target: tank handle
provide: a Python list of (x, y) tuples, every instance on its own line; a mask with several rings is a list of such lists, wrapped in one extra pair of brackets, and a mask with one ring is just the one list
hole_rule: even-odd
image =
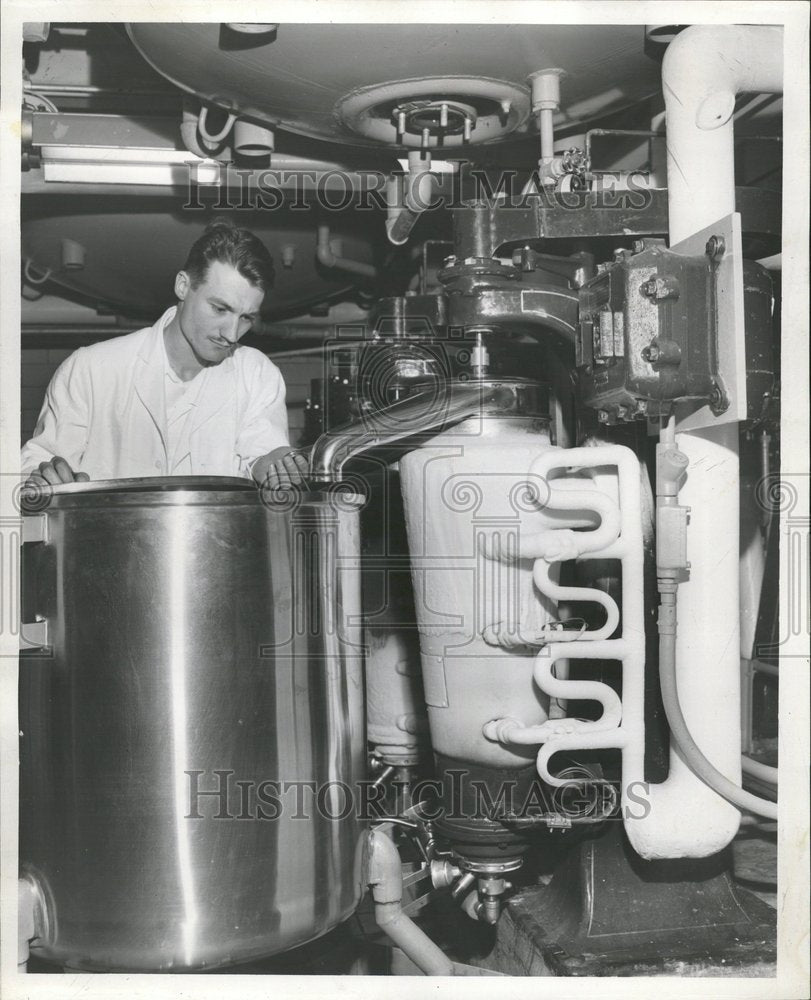
[(28, 656), (40, 656), (49, 655), (51, 651), (49, 640), (49, 624), (46, 618), (35, 611), (36, 603), (35, 598), (41, 560), (42, 548), (48, 540), (48, 515), (43, 513), (23, 515), (22, 524), (21, 567), (21, 592), (19, 646), (21, 652)]

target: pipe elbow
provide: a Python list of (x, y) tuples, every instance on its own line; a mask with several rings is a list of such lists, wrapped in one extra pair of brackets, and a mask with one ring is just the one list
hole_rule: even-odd
[(326, 268), (343, 270), (367, 278), (375, 278), (378, 272), (375, 266), (340, 256), (332, 251), (329, 226), (322, 225), (317, 228), (316, 253), (316, 260)]
[(334, 266), (335, 262), (335, 257), (330, 248), (330, 231), (328, 226), (319, 226), (317, 230), (316, 259), (324, 266), (330, 268)]
[(719, 127), (728, 121), (734, 109), (734, 98), (741, 90), (776, 94), (782, 90), (782, 28), (769, 26), (725, 25), (693, 25), (678, 34), (668, 46), (664, 56), (662, 70), (663, 90), (668, 113), (681, 113), (694, 118), (694, 123), (705, 130)]
[[(389, 904), (399, 904), (402, 894), (401, 864), (399, 854), (393, 841), (381, 831), (374, 830), (369, 833), (368, 881), (376, 905), (389, 906)], [(391, 913), (396, 915), (396, 909), (389, 908), (381, 911), (384, 915)], [(395, 918), (386, 916), (389, 921)]]
[[(648, 818), (624, 822), (624, 828), (633, 849), (644, 859), (650, 861), (678, 858), (704, 858), (713, 856), (728, 847), (738, 833), (741, 816), (737, 809), (727, 803), (715, 804), (707, 802), (708, 810), (703, 811), (700, 817), (691, 810), (692, 815), (686, 815), (680, 805), (674, 802), (672, 811), (666, 809), (665, 803), (654, 796), (649, 804), (651, 812)], [(627, 817), (629, 809), (633, 815), (640, 806), (635, 802), (623, 808)]]

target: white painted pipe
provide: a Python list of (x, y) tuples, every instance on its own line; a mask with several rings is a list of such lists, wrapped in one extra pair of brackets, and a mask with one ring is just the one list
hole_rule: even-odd
[(737, 93), (778, 93), (782, 91), (782, 30), (776, 27), (732, 25), (696, 25), (680, 33), (667, 48), (663, 63), (662, 77), (666, 116), (669, 221), (671, 246), (735, 211), (733, 127), (732, 117)]
[[(740, 736), (739, 509), (738, 425), (729, 424), (695, 433), (679, 434), (676, 441), (689, 460), (688, 476), (679, 499), (692, 509), (688, 537), (689, 580), (679, 586), (676, 660), (680, 703), (695, 741), (718, 770), (738, 785), (741, 779)], [(726, 25), (692, 26), (677, 36), (667, 49), (662, 67), (666, 114), (669, 223), (671, 246), (735, 211), (733, 117), (736, 95), (741, 91), (778, 93), (782, 90), (782, 34), (779, 28)], [(668, 782), (651, 788), (650, 811), (645, 822), (625, 823), (632, 845), (645, 857), (707, 856), (724, 848), (736, 834), (740, 818), (738, 811), (694, 776), (673, 749)]]
[[(550, 483), (549, 506), (557, 506), (555, 470), (616, 467), (621, 529), (607, 536), (605, 549), (596, 549), (584, 540), (582, 558), (620, 558), (622, 566), (622, 635), (617, 639), (591, 641), (588, 632), (567, 643), (550, 643), (537, 657), (534, 680), (542, 692), (558, 698), (588, 697), (602, 703), (605, 715), (594, 723), (559, 718), (538, 726), (522, 726), (516, 719), (495, 719), (484, 728), (487, 738), (512, 744), (544, 743), (537, 757), (539, 774), (552, 785), (560, 783), (548, 764), (557, 752), (609, 748), (622, 750), (622, 809), (626, 832), (634, 849), (644, 858), (704, 857), (720, 851), (738, 828), (739, 812), (695, 776), (675, 749), (671, 749), (669, 778), (662, 784), (648, 786), (644, 780), (645, 619), (643, 597), (643, 547), (639, 467), (635, 454), (624, 446), (609, 445), (544, 453), (531, 466), (533, 481), (543, 478)], [(729, 778), (740, 768), (737, 672), (722, 669), (730, 647), (737, 661), (737, 458), (733, 452), (721, 466), (717, 435), (692, 435), (694, 458), (680, 500), (693, 509), (687, 559), (703, 566), (695, 585), (689, 619), (680, 615), (677, 660), (683, 665), (679, 678), (679, 692), (688, 724), (713, 764)], [(588, 658), (596, 657), (622, 663), (622, 719), (618, 719), (610, 688), (596, 681), (582, 693), (571, 681), (554, 677), (550, 669), (557, 657)], [(719, 504), (733, 523), (734, 544), (721, 551), (712, 539), (719, 534), (715, 515)], [(580, 497), (594, 506), (592, 491), (576, 490)], [(564, 495), (571, 480), (561, 480)], [(568, 553), (557, 553), (554, 558), (568, 558)], [(541, 573), (535, 583), (545, 586)], [(574, 507), (575, 495), (565, 501)], [(727, 435), (737, 433), (733, 424)]]
[(331, 239), (330, 228), (326, 225), (318, 225), (317, 230), (316, 258), (324, 267), (342, 270), (365, 277), (372, 278), (376, 277), (378, 272), (376, 266), (344, 257), (333, 249), (335, 243)]
[(372, 830), (368, 835), (368, 882), (371, 888), (374, 901), (376, 923), (425, 975), (446, 976), (454, 975), (457, 971), (453, 963), (439, 948), (402, 910), (403, 881), (401, 861), (396, 847), (390, 838), (381, 830)]

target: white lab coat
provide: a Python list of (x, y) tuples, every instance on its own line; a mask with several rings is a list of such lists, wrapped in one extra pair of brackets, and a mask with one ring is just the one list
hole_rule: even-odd
[[(58, 454), (76, 471), (86, 472), (92, 480), (169, 475), (165, 405), (165, 354), (162, 342), (163, 330), (176, 313), (173, 306), (152, 326), (121, 337), (78, 349), (60, 366), (51, 380), (32, 439), (22, 447), (21, 470), (26, 475)], [(192, 475), (249, 476), (253, 461), (274, 449), (289, 444), (284, 383), (278, 368), (258, 350), (239, 345), (221, 364), (205, 369), (197, 401), (185, 424), (183, 445), (174, 454), (189, 454), (184, 466)]]

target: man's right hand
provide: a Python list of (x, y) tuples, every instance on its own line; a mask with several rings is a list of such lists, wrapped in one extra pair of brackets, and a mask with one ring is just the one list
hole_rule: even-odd
[(27, 483), (37, 486), (50, 485), (54, 486), (74, 482), (87, 482), (90, 478), (87, 473), (82, 472), (74, 473), (67, 461), (61, 457), (55, 456), (51, 461), (41, 463), (37, 471), (29, 474)]

